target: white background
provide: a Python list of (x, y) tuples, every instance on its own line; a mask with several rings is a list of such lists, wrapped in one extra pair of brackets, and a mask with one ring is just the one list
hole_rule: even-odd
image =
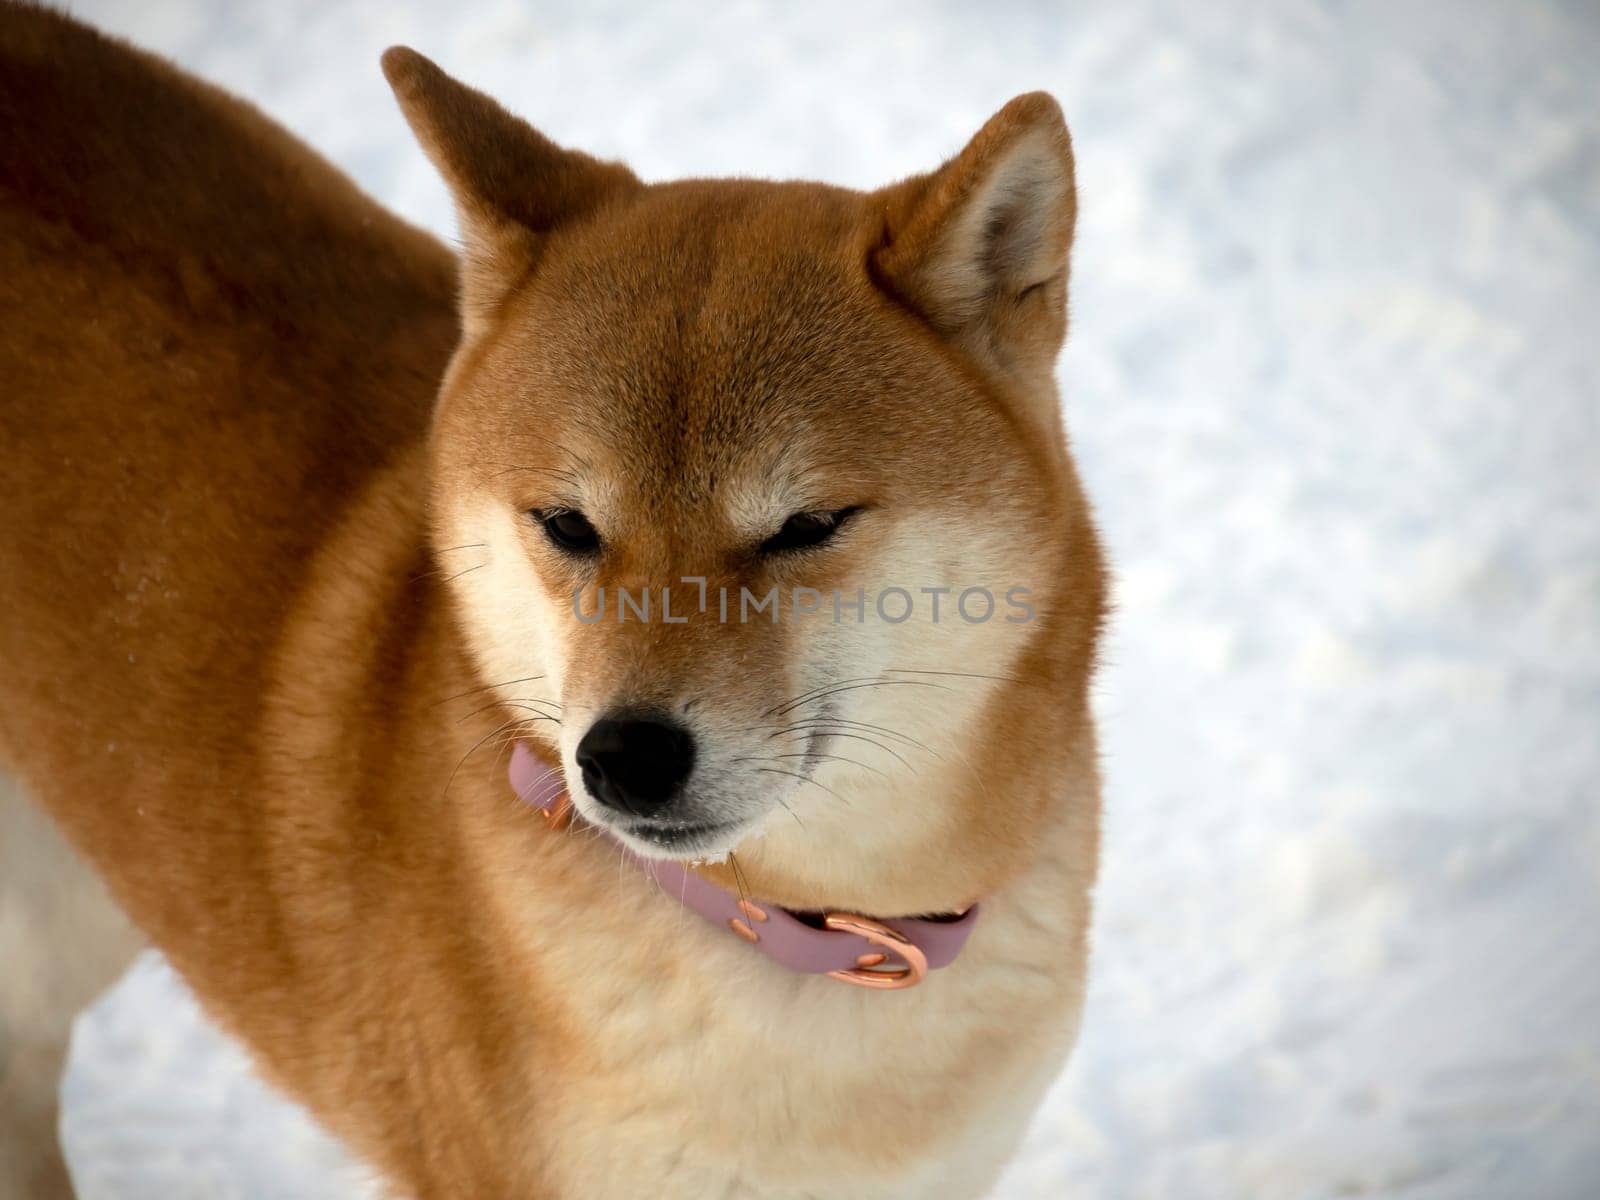
[[(1600, 1193), (1600, 11), (1590, 3), (1281, 3), (569, 5), (94, 0), (72, 8), (253, 99), (408, 217), (448, 234), (449, 204), (392, 106), (375, 61), (387, 43), (409, 42), (568, 143), (631, 162), (647, 179), (702, 174), (805, 176), (866, 187), (936, 165), (1014, 93), (1044, 86), (1061, 98), (1077, 139), (1082, 207), (1071, 343), (1061, 365), (1069, 426), (1116, 563), (1118, 612), (1097, 694), (1106, 745), (1108, 829), (1088, 1016), (1076, 1055), (998, 1197), (1590, 1197)], [(79, 1024), (64, 1120), (79, 1180), (93, 1197), (337, 1196), (329, 1146), (235, 1070), (159, 960), (148, 960)]]

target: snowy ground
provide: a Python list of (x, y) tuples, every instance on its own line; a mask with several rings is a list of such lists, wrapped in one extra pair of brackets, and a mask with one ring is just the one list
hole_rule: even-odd
[[(1076, 134), (1082, 199), (1073, 342), (1062, 364), (1071, 429), (1119, 569), (1119, 611), (1100, 690), (1108, 766), (1108, 832), (1089, 1011), (1080, 1047), (997, 1197), (1590, 1197), (1600, 1193), (1600, 251), (1600, 13), (1592, 3), (1238, 3), (723, 6), (250, 2), (98, 0), (71, 6), (256, 100), (408, 216), (447, 232), (448, 204), (387, 98), (375, 57), (388, 42), (408, 41), (528, 115), (556, 138), (632, 162), (647, 177), (726, 173), (809, 176), (866, 186), (935, 164), (1014, 92), (1045, 86), (1061, 97)], [(339, 1196), (315, 1134), (224, 1069), (165, 966), (149, 959), (79, 1023), (64, 1123), (87, 1198)]]

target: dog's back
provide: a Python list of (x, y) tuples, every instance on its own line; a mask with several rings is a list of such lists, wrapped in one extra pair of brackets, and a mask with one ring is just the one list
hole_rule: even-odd
[[(449, 253), (375, 207), (341, 176), (249, 108), (149, 57), (40, 9), (4, 8), (0, 13), (0, 497), (7, 518), (0, 526), (0, 750), (88, 854), (162, 834), (139, 820), (130, 792), (169, 796), (203, 786), (227, 791), (228, 731), (241, 729), (266, 655), (314, 547), (370, 472), (423, 434), (437, 377), (454, 341)], [(98, 804), (54, 804), (54, 797), (93, 794)]]
[[(229, 793), (229, 729), (247, 724), (248, 679), (258, 676), (312, 548), (371, 470), (420, 437), (455, 332), (449, 252), (368, 202), (346, 179), (252, 109), (144, 54), (43, 9), (0, 4), (0, 574), (0, 758), (92, 861), (167, 839), (183, 821), (232, 822), (221, 834), (243, 844), (256, 835), (245, 807), (182, 805), (182, 798)], [(0, 1194), (50, 1195), (66, 1186), (47, 1134), (67, 1021), (127, 958), (133, 939), (100, 890), (0, 780), (5, 964), (0, 981), (0, 1144)], [(119, 898), (136, 914), (183, 920), (183, 904), (164, 879), (119, 877)], [(221, 853), (183, 870), (233, 872), (249, 856)]]
[[(215, 676), (259, 669), (263, 631), (274, 629), (308, 551), (370, 470), (423, 432), (438, 375), (454, 341), (449, 253), (370, 203), (347, 180), (249, 108), (153, 59), (38, 8), (4, 8), (0, 13), (0, 440), (3, 446), (0, 623), (0, 743), (32, 780), (121, 782), (117, 756), (171, 757), (177, 724), (204, 738), (228, 727), (208, 710), (228, 701)], [(137, 640), (136, 656), (116, 651)]]

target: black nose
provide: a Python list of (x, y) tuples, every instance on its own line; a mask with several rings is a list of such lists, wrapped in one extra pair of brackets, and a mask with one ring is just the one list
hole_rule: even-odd
[(581, 739), (575, 754), (587, 789), (594, 798), (609, 807), (640, 817), (652, 817), (666, 805), (692, 768), (695, 751), (692, 735), (680, 726), (660, 720), (632, 718), (622, 719), (604, 718), (595, 722)]

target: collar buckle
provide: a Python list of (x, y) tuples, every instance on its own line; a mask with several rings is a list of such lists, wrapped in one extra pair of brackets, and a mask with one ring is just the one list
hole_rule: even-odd
[[(830, 977), (860, 987), (883, 990), (897, 990), (915, 986), (925, 978), (928, 968), (927, 958), (922, 949), (909, 939), (881, 922), (856, 914), (829, 912), (824, 915), (824, 925), (830, 930), (852, 933), (881, 948), (885, 952), (860, 955), (854, 968), (826, 972)], [(891, 954), (898, 957), (903, 966), (885, 971), (877, 968)]]

